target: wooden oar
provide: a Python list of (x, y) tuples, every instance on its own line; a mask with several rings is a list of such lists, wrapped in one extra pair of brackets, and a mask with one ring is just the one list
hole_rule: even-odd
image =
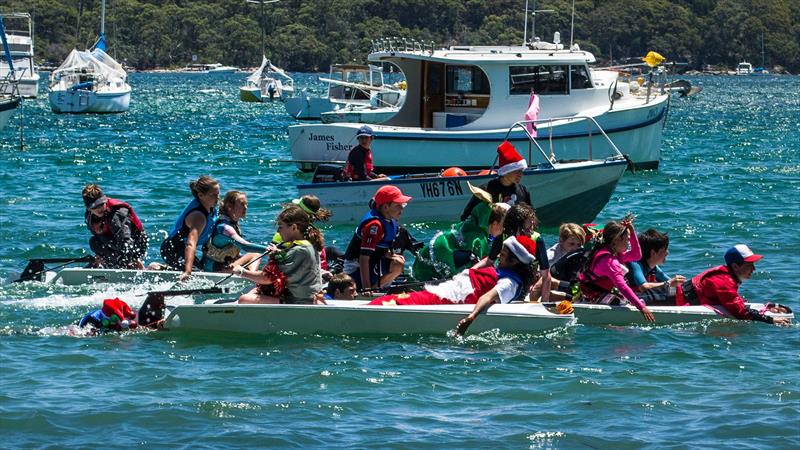
[(40, 258), (30, 259), (28, 263), (19, 278), (12, 282), (37, 281), (42, 281), (40, 275), (48, 270), (44, 265), (47, 263), (64, 263), (50, 269), (49, 270), (57, 270), (71, 264), (78, 263), (87, 263), (95, 261), (95, 257), (90, 255), (80, 257), (50, 258)]
[[(237, 274), (232, 272), (231, 274), (214, 284), (215, 287), (218, 286), (226, 281), (232, 277)], [(247, 263), (247, 265), (251, 264), (254, 262), (258, 261), (268, 254), (270, 252), (264, 252), (259, 256)]]

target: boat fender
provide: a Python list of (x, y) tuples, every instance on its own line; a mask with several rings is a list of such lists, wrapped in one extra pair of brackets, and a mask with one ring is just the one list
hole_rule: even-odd
[(446, 169), (441, 173), (442, 178), (443, 177), (458, 177), (467, 176), (466, 172), (462, 169), (458, 167), (451, 167)]

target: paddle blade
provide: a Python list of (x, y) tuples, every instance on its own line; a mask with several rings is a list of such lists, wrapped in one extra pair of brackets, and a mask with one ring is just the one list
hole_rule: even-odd
[(165, 296), (159, 292), (152, 292), (147, 295), (147, 297), (137, 313), (137, 321), (140, 326), (151, 328), (159, 328), (163, 322), (164, 318), (164, 313), (166, 306), (164, 300)]

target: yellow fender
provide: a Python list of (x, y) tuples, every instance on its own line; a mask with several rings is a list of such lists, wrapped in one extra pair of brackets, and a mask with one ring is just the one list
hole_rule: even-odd
[(647, 65), (651, 67), (655, 67), (666, 61), (666, 58), (658, 53), (653, 51), (649, 51), (646, 56), (641, 59), (647, 64)]

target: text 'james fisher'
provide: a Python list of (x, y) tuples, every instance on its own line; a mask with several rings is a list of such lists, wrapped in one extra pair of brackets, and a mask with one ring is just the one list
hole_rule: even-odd
[(326, 142), (326, 150), (333, 151), (349, 151), (353, 146), (349, 144), (343, 144), (335, 142), (335, 137), (330, 135), (316, 135), (310, 132), (308, 140), (318, 142)]

